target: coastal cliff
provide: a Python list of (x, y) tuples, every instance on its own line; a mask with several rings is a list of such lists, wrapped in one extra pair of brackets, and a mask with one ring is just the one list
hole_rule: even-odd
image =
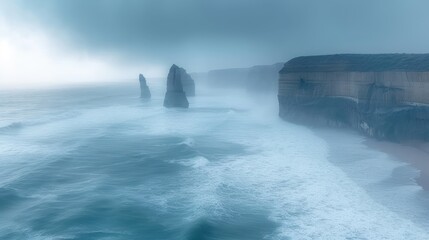
[(352, 127), (368, 135), (381, 139), (396, 141), (410, 140), (414, 139), (428, 141), (429, 137), (429, 54), (375, 54), (371, 55), (349, 54), (335, 55), (301, 57), (295, 58), (286, 63), (280, 72), (278, 98), (279, 102), (279, 113), (282, 118), (301, 123), (312, 123)]

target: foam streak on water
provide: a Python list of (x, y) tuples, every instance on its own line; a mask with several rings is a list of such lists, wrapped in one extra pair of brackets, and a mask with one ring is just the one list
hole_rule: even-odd
[(417, 185), (392, 180), (392, 176), (402, 165), (391, 160), (385, 155), (366, 148), (358, 136), (329, 131), (329, 139), (338, 139), (340, 143), (334, 145), (319, 134), (305, 127), (283, 122), (276, 117), (275, 99), (268, 100), (258, 107), (244, 97), (207, 94), (190, 100), (191, 109), (162, 109), (162, 88), (152, 88), (154, 100), (142, 102), (133, 86), (123, 85), (32, 92), (4, 93), (1, 100), (9, 104), (0, 106), (3, 117), (0, 127), (0, 239), (248, 239), (429, 239), (426, 219), (418, 214), (428, 212), (427, 195)]

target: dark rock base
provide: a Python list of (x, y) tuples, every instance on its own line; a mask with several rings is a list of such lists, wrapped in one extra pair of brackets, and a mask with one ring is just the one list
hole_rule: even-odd
[(410, 140), (416, 140), (429, 141), (429, 107), (425, 106), (413, 106), (409, 105), (399, 106), (392, 108), (379, 108), (375, 110), (368, 110), (364, 103), (359, 103), (351, 99), (331, 97), (313, 98), (306, 98), (300, 99), (282, 96), (278, 96), (280, 109), (279, 114), (281, 118), (295, 123), (324, 126), (349, 127), (358, 130), (366, 135), (380, 139), (398, 142)]
[(178, 92), (168, 91), (165, 96), (164, 103), (164, 107), (169, 108), (189, 108), (189, 103), (186, 97), (186, 96), (185, 92)]

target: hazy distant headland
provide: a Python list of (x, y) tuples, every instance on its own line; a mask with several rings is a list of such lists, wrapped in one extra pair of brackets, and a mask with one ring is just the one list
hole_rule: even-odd
[(278, 73), (283, 67), (284, 63), (278, 63), (270, 65), (258, 65), (247, 68), (238, 68), (218, 69), (203, 73), (196, 73), (190, 74), (196, 79), (202, 80), (204, 82), (209, 86), (215, 88), (224, 88), (245, 89), (250, 92), (271, 93), (277, 92), (278, 80)]
[(359, 130), (367, 135), (382, 139), (397, 141), (410, 140), (414, 139), (428, 141), (429, 137), (429, 54), (345, 54), (341, 55), (335, 55), (300, 57), (288, 61), (280, 72), (278, 98), (279, 98), (280, 116), (285, 119), (301, 123), (306, 122), (339, 126), (348, 126)]

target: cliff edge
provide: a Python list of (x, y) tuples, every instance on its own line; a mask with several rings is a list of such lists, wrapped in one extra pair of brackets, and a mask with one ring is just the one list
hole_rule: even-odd
[(295, 58), (286, 63), (280, 72), (278, 97), (279, 101), (279, 113), (282, 118), (301, 123), (323, 124), (352, 127), (370, 136), (393, 141), (418, 140), (429, 141), (429, 54), (343, 54), (339, 55), (313, 56)]

